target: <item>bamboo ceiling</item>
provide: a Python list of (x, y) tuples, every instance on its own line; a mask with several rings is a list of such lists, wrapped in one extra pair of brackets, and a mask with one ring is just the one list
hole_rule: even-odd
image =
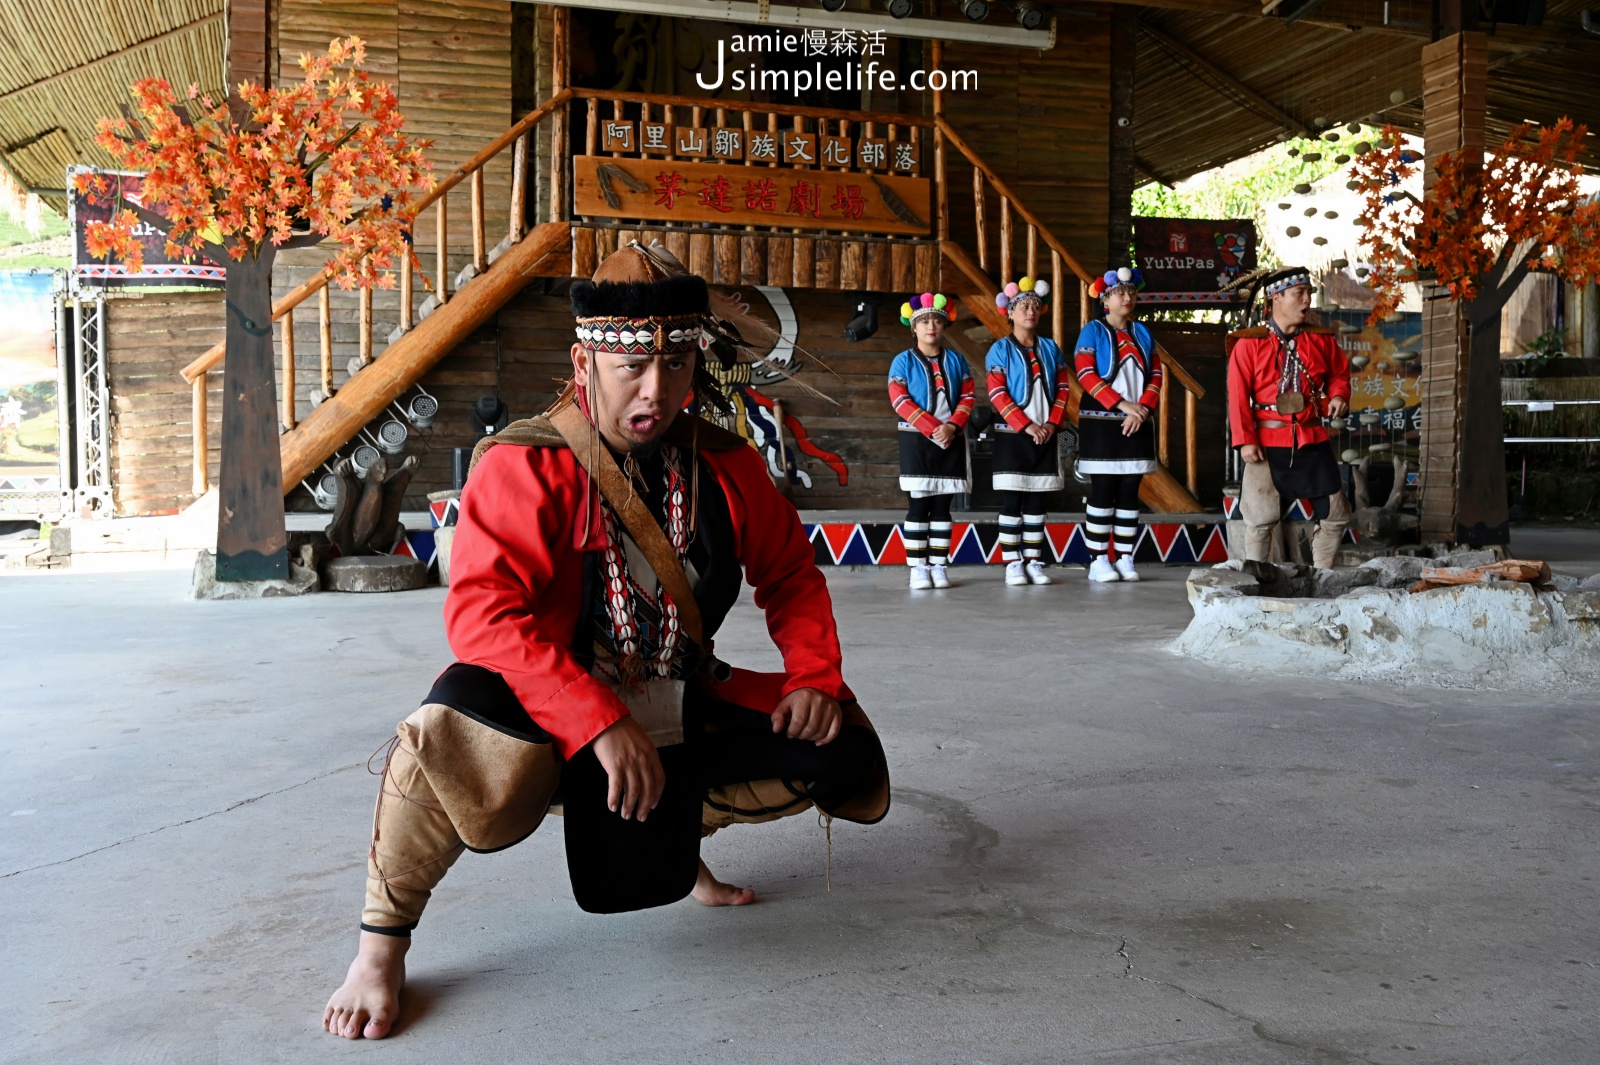
[(25, 185), (40, 191), (47, 203), (56, 211), (65, 211), (65, 197), (42, 190), (61, 190), (68, 164), (110, 165), (112, 160), (92, 143), (99, 118), (116, 115), (129, 98), (129, 86), (140, 78), (161, 75), (180, 88), (196, 82), (206, 91), (221, 94), (223, 86), (223, 0), (0, 0), (0, 161)]
[[(1344, 0), (1337, 11), (1319, 11), (1323, 21), (1303, 20), (1286, 27), (1280, 19), (1165, 9), (1141, 8), (1135, 87), (1135, 142), (1141, 170), (1137, 180), (1177, 181), (1273, 144), (1293, 128), (1226, 82), (1239, 82), (1299, 123), (1335, 125), (1373, 117), (1421, 133), (1421, 48), (1428, 42), (1427, 30), (1381, 28), (1381, 0)], [(1590, 0), (1551, 0), (1541, 30), (1505, 26), (1489, 37), (1488, 136), (1494, 145), (1519, 121), (1551, 122), (1566, 114), (1600, 132), (1600, 40), (1578, 30), (1578, 11)], [(1342, 19), (1368, 26), (1359, 30), (1335, 23)], [(1404, 94), (1401, 104), (1391, 101), (1395, 91)]]

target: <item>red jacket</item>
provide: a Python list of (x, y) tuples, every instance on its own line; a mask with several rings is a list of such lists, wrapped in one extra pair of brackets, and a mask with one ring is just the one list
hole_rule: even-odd
[[(1295, 347), (1305, 369), (1306, 408), (1292, 416), (1275, 411), (1280, 377), (1280, 343), (1267, 326), (1239, 330), (1229, 336), (1228, 403), (1232, 445), (1256, 444), (1266, 447), (1290, 447), (1325, 442), (1329, 437), (1321, 421), (1326, 412), (1326, 401), (1335, 397), (1350, 398), (1351, 391), (1347, 358), (1338, 346), (1333, 331), (1322, 327), (1302, 326)], [(1295, 423), (1295, 427), (1270, 428), (1258, 425), (1258, 420)]]
[[(628, 712), (616, 695), (575, 660), (571, 648), (579, 616), (583, 567), (580, 551), (603, 549), (605, 539), (595, 495), (584, 505), (589, 480), (567, 448), (501, 443), (482, 454), (463, 493), (451, 556), (450, 586), (444, 610), (449, 645), (461, 661), (501, 673), (532, 719), (552, 736), (561, 756), (568, 758)], [(728, 498), (738, 558), (784, 662), (784, 679), (777, 697), (808, 686), (839, 700), (850, 697), (841, 675), (841, 655), (829, 593), (795, 509), (773, 486), (761, 456), (748, 446), (699, 451)], [(723, 688), (752, 685), (756, 678), (740, 676)], [(585, 513), (590, 515), (587, 544), (582, 527)]]

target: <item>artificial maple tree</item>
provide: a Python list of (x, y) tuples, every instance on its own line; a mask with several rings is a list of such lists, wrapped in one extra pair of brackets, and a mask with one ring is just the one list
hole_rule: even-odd
[(1529, 270), (1544, 270), (1578, 284), (1600, 275), (1600, 204), (1586, 203), (1578, 182), (1587, 129), (1565, 118), (1548, 127), (1517, 126), (1502, 146), (1486, 154), (1468, 148), (1442, 155), (1435, 161), (1435, 181), (1421, 200), (1402, 188), (1424, 161), (1392, 127), (1386, 129), (1377, 146), (1357, 160), (1352, 173), (1365, 202), (1360, 222), (1372, 272), (1368, 282), (1377, 297), (1370, 321), (1376, 322), (1392, 314), (1402, 300), (1404, 284), (1428, 278), (1447, 290), (1451, 299), (1468, 305), (1470, 319), (1486, 322), (1495, 317)]
[(393, 268), (404, 255), (421, 272), (410, 239), (418, 198), (434, 185), (423, 142), (407, 139), (395, 89), (360, 69), (366, 53), (360, 38), (332, 40), (326, 55), (302, 55), (303, 81), (280, 89), (241, 83), (234, 99), (217, 101), (192, 87), (181, 97), (164, 78), (143, 79), (132, 87), (135, 107), (117, 119), (103, 119), (96, 141), (122, 166), (144, 173), (139, 204), (116, 202), (122, 185), (107, 175), (79, 174), (76, 187), (93, 202), (116, 204), (112, 220), (84, 227), (90, 254), (122, 261), (133, 271), (142, 266), (143, 250), (135, 234), (141, 221), (166, 232), (166, 251), (179, 259), (203, 255), (227, 264), (224, 386), (217, 575), (223, 581), (288, 577), (272, 338), (271, 271), (277, 252), (332, 241), (339, 247), (324, 269), (341, 286), (390, 287)]
[[(1443, 154), (1434, 161), (1432, 184), (1421, 200), (1403, 188), (1424, 160), (1389, 127), (1375, 148), (1361, 157), (1354, 168), (1356, 185), (1365, 196), (1362, 242), (1373, 268), (1369, 281), (1376, 297), (1370, 320), (1374, 323), (1394, 313), (1407, 282), (1424, 282), (1444, 290), (1451, 302), (1431, 305), (1426, 332), (1433, 338), (1428, 367), (1452, 401), (1422, 425), (1424, 519), (1436, 521), (1435, 531), (1472, 546), (1508, 543), (1510, 535), (1500, 384), (1501, 310), (1530, 271), (1537, 269), (1581, 285), (1600, 274), (1600, 205), (1587, 201), (1579, 186), (1579, 157), (1585, 146), (1586, 128), (1565, 118), (1545, 128), (1520, 125), (1491, 153), (1470, 147)], [(1430, 494), (1446, 504), (1429, 506)]]

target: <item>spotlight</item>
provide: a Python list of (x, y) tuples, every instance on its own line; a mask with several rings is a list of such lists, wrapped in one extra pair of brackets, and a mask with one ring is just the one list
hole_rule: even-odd
[(844, 336), (847, 341), (854, 342), (866, 339), (874, 335), (878, 326), (876, 304), (863, 301), (856, 305), (854, 315), (846, 325), (844, 331)]
[(509, 422), (509, 411), (496, 395), (484, 395), (475, 402), (470, 413), (470, 423), (479, 435), (490, 435), (506, 427)]
[(1048, 16), (1048, 9), (1036, 0), (1020, 0), (1014, 6), (1014, 13), (1017, 23), (1026, 29), (1031, 30), (1042, 28)]
[(888, 12), (894, 19), (904, 19), (914, 14), (916, 10), (916, 0), (888, 0), (887, 7)]
[(391, 419), (380, 426), (377, 433), (378, 445), (379, 449), (385, 453), (393, 455), (401, 453), (404, 449), (409, 433), (406, 425), (398, 420)]
[(961, 0), (959, 7), (963, 15), (969, 20), (975, 22), (983, 21), (989, 13), (989, 5), (987, 0)]
[(350, 457), (353, 468), (359, 476), (364, 477), (367, 471), (380, 457), (378, 449), (370, 444), (362, 443), (355, 448)]
[(430, 395), (423, 393), (414, 398), (404, 411), (407, 419), (415, 429), (422, 430), (431, 427), (439, 410), (439, 401)]
[(338, 491), (338, 478), (332, 473), (324, 473), (315, 486), (310, 489), (314, 500), (319, 509), (331, 512), (335, 507)]
[(843, 10), (846, 5), (846, 0), (821, 0), (821, 5), (823, 9), (831, 13), (836, 13)]

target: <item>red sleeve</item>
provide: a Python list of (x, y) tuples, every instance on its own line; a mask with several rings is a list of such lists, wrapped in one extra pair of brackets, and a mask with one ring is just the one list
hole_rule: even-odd
[(569, 649), (580, 609), (582, 577), (581, 554), (576, 548), (586, 482), (569, 450), (498, 444), (483, 456), (463, 492), (451, 556), (451, 580), (444, 610), (446, 635), (460, 661), (485, 667), (502, 675), (533, 721), (551, 734), (562, 757), (569, 757), (628, 712), (613, 692), (578, 663)]
[(926, 436), (931, 436), (941, 423), (930, 413), (916, 403), (911, 397), (905, 382), (891, 378), (888, 387), (890, 399), (896, 413), (901, 419)]
[(1067, 422), (1071, 390), (1072, 374), (1062, 359), (1058, 366), (1055, 398), (1050, 411), (1049, 423), (1059, 429)]
[(952, 412), (949, 423), (959, 429), (963, 429), (967, 424), (975, 408), (975, 383), (969, 372), (963, 379), (959, 399)]
[(1085, 392), (1109, 410), (1114, 410), (1123, 398), (1097, 374), (1094, 348), (1080, 348), (1075, 352), (1074, 363), (1077, 377)]
[(1151, 369), (1146, 387), (1139, 401), (1141, 405), (1154, 410), (1159, 407), (1161, 386), (1163, 382), (1164, 372), (1158, 349), (1153, 345), (1150, 353)]
[(1005, 371), (1001, 369), (989, 369), (986, 374), (986, 382), (990, 404), (1000, 418), (1014, 430), (1020, 432), (1026, 429), (1031, 423), (1025, 412), (1010, 395), (1007, 388), (1007, 379)]
[(1228, 366), (1228, 393), (1227, 398), (1232, 442), (1235, 447), (1260, 443), (1251, 404), (1253, 389), (1252, 376), (1249, 371), (1255, 357), (1255, 348), (1249, 339), (1242, 339), (1236, 343), (1230, 355)]
[(746, 581), (753, 587), (755, 605), (764, 611), (769, 633), (783, 658), (785, 678), (781, 695), (809, 686), (837, 700), (850, 697), (842, 677), (842, 657), (827, 582), (815, 561), (815, 555), (795, 508), (774, 486), (761, 456), (749, 447), (707, 454), (729, 496), (739, 556)]

